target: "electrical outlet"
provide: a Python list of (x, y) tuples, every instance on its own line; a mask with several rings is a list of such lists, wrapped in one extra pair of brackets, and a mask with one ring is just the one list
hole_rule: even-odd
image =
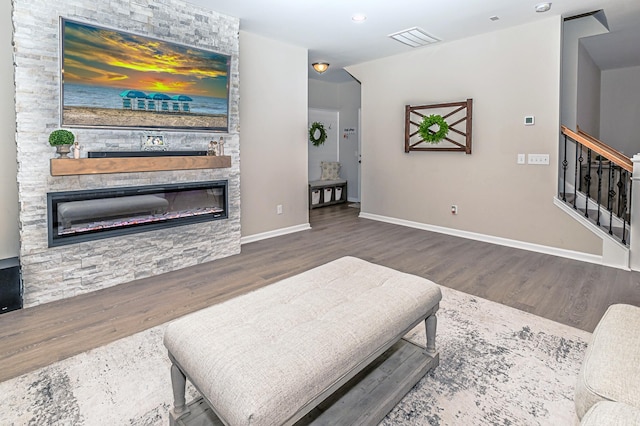
[(451, 214), (456, 215), (458, 214), (458, 206), (456, 205), (451, 205)]
[(279, 215), (283, 214), (283, 206), (281, 205), (277, 205), (276, 210), (277, 214)]
[(525, 154), (517, 154), (517, 164), (525, 164)]
[(550, 163), (550, 159), (549, 154), (528, 154), (528, 164), (537, 165), (549, 165)]

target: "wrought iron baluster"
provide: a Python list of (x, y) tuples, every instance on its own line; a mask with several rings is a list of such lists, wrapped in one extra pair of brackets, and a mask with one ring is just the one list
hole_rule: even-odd
[(567, 158), (567, 136), (565, 133), (564, 138), (564, 154), (562, 163), (563, 173), (563, 182), (562, 199), (565, 203), (566, 201), (566, 177), (568, 165)]
[[(578, 143), (575, 143), (575, 161), (574, 180), (573, 184), (574, 188), (573, 199), (573, 207), (575, 211), (577, 208), (576, 204), (577, 196), (577, 190), (579, 183), (582, 179), (579, 177), (578, 158)], [(581, 152), (582, 145), (580, 145), (580, 150)], [(565, 134), (565, 138), (566, 140), (566, 136)], [(580, 159), (581, 163), (582, 159)]]
[(615, 197), (616, 193), (613, 187), (613, 182), (615, 178), (615, 172), (616, 166), (612, 163), (610, 163), (610, 167), (608, 187), (608, 200), (607, 209), (609, 212), (609, 235), (613, 235), (612, 229), (613, 207), (613, 198)]
[(623, 186), (624, 190), (624, 194), (622, 196), (622, 201), (623, 205), (622, 212), (623, 225), (622, 236), (622, 244), (626, 245), (626, 233), (627, 217), (626, 213), (627, 201), (627, 173), (625, 170), (622, 174), (624, 175), (624, 182)]
[[(580, 175), (582, 175), (582, 164), (584, 159), (583, 156), (583, 147), (580, 143), (580, 155), (578, 161), (579, 159), (580, 171)], [(582, 176), (580, 176), (579, 183), (579, 192), (582, 192)]]
[(592, 152), (590, 148), (587, 151), (587, 162), (585, 179), (586, 183), (586, 192), (585, 213), (585, 217), (589, 219), (589, 210), (588, 210), (590, 194), (591, 182), (591, 156)]
[(621, 217), (622, 217), (622, 209), (621, 211), (624, 194), (624, 170), (621, 169), (618, 178), (617, 186), (618, 188), (618, 202), (616, 210), (616, 216)]
[(600, 209), (601, 203), (602, 181), (602, 157), (600, 154), (598, 157), (598, 166), (597, 173), (598, 177), (597, 208), (597, 214), (596, 223), (599, 227), (600, 225), (600, 216), (601, 214)]

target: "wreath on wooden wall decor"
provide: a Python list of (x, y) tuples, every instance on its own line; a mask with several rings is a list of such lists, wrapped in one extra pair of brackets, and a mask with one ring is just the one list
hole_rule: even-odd
[(327, 138), (327, 134), (323, 124), (319, 122), (313, 122), (309, 129), (309, 139), (312, 144), (317, 147), (323, 144)]
[[(428, 143), (436, 144), (443, 140), (447, 135), (449, 131), (449, 124), (445, 121), (441, 115), (432, 114), (424, 117), (419, 127), (418, 132), (423, 140)], [(435, 125), (439, 127), (437, 131), (431, 131), (430, 128)]]

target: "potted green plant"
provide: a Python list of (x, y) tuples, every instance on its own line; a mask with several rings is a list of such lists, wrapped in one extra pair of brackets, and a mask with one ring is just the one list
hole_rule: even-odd
[(49, 137), (49, 141), (50, 145), (56, 147), (56, 151), (58, 155), (58, 158), (66, 158), (70, 152), (71, 146), (75, 142), (75, 137), (72, 132), (62, 129), (52, 131)]

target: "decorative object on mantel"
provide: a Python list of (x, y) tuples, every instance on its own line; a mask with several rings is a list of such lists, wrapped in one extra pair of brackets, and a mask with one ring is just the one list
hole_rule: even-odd
[(327, 138), (327, 134), (323, 124), (319, 122), (313, 122), (309, 129), (309, 139), (312, 144), (317, 147), (323, 144)]
[(74, 159), (79, 159), (80, 157), (80, 147), (78, 141), (76, 140), (73, 145), (73, 155)]
[[(437, 144), (443, 140), (448, 135), (449, 129), (448, 123), (443, 119), (441, 115), (433, 114), (424, 117), (419, 127), (418, 131), (423, 140), (428, 143)], [(439, 126), (437, 131), (432, 130), (432, 126)]]
[(141, 150), (146, 151), (164, 151), (168, 150), (168, 141), (166, 141), (163, 135), (159, 134), (145, 134), (142, 138)]
[(222, 156), (226, 155), (224, 153), (224, 138), (222, 137), (221, 136), (219, 141), (218, 148), (218, 155)]
[(208, 156), (217, 156), (218, 154), (218, 142), (214, 140), (211, 140), (209, 143), (207, 153)]
[[(472, 137), (472, 114), (473, 98), (465, 101), (415, 106), (405, 105), (405, 152), (418, 151), (444, 151), (463, 152), (471, 155)], [(434, 130), (437, 125), (439, 130)]]
[(67, 158), (69, 153), (70, 153), (71, 147), (74, 143), (75, 137), (72, 132), (63, 129), (53, 130), (49, 136), (49, 145), (56, 147), (56, 151), (58, 155), (58, 158)]
[(221, 136), (219, 141), (212, 140), (209, 142), (207, 154), (209, 156), (224, 156), (224, 138), (222, 137)]

